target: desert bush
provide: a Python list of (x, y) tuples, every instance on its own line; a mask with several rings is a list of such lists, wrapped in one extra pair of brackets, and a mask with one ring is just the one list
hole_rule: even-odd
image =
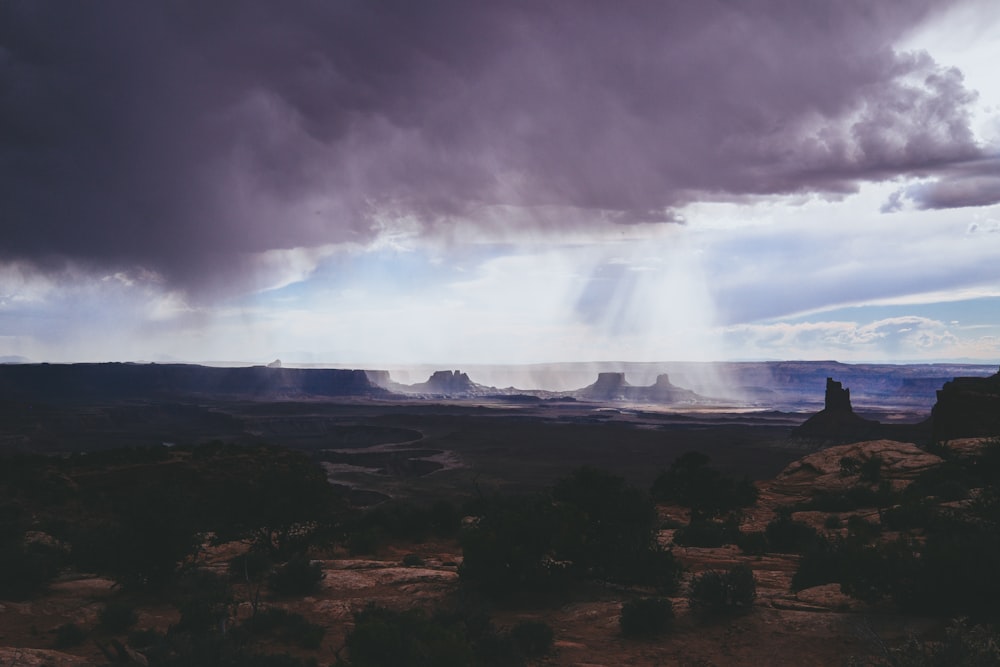
[(599, 469), (584, 466), (557, 482), (551, 493), (559, 509), (560, 529), (554, 546), (559, 559), (571, 561), (577, 569), (589, 571), (596, 577), (628, 583), (636, 581), (636, 566), (655, 545), (656, 509), (647, 495), (626, 483), (624, 478)]
[(529, 658), (541, 657), (549, 653), (553, 645), (553, 631), (547, 623), (540, 621), (521, 621), (510, 630), (509, 635), (517, 651), (522, 655)]
[(952, 622), (947, 629), (943, 640), (937, 641), (926, 640), (911, 636), (900, 646), (887, 650), (883, 656), (862, 660), (854, 657), (850, 664), (868, 667), (991, 667), (1000, 664), (1000, 638), (996, 631), (981, 625), (969, 625), (965, 619), (959, 619)]
[(476, 522), (464, 530), (461, 537), (464, 560), (459, 571), (463, 582), (491, 596), (505, 596), (526, 591), (548, 594), (565, 592), (572, 580), (586, 578), (653, 586), (660, 590), (674, 590), (681, 571), (671, 552), (663, 550), (656, 541), (656, 509), (644, 493), (626, 484), (624, 479), (601, 470), (584, 467), (556, 483), (551, 496), (501, 497), (480, 500), (476, 509), (479, 515)]
[(859, 480), (873, 484), (877, 484), (881, 479), (882, 469), (884, 465), (884, 461), (878, 456), (874, 456), (861, 463), (858, 469)]
[(759, 495), (759, 491), (747, 476), (738, 481), (708, 466), (710, 458), (701, 452), (687, 452), (676, 459), (666, 471), (661, 472), (652, 485), (650, 494), (657, 502), (671, 502), (710, 514), (720, 514), (744, 507), (753, 506)]
[[(361, 515), (346, 526), (349, 541), (355, 534), (369, 534), (360, 541), (372, 542), (372, 536), (377, 536), (378, 541), (388, 538), (398, 541), (402, 540), (417, 543), (422, 542), (430, 536), (447, 537), (457, 533), (461, 524), (462, 514), (454, 504), (446, 500), (440, 500), (428, 507), (411, 502), (395, 501), (383, 503)], [(361, 552), (370, 553), (373, 549), (369, 548)]]
[(937, 507), (933, 502), (925, 498), (917, 498), (907, 497), (902, 503), (883, 511), (881, 521), (886, 528), (896, 531), (905, 531), (927, 527), (934, 519), (937, 513)]
[(845, 477), (856, 474), (859, 472), (861, 466), (861, 462), (858, 458), (850, 456), (844, 456), (840, 458), (839, 463), (840, 476)]
[(688, 598), (690, 606), (698, 612), (708, 615), (718, 615), (748, 611), (756, 597), (756, 586), (752, 570), (744, 565), (738, 565), (725, 572), (707, 571), (693, 579)]
[(888, 482), (884, 480), (875, 488), (865, 485), (855, 485), (841, 491), (821, 491), (814, 494), (809, 500), (799, 504), (795, 509), (800, 511), (809, 510), (828, 512), (848, 512), (860, 509), (887, 507), (894, 503), (896, 496)]
[(842, 527), (843, 523), (839, 515), (835, 514), (829, 514), (824, 520), (824, 528), (832, 530), (839, 529)]
[(676, 531), (673, 538), (674, 543), (683, 546), (689, 546), (711, 548), (739, 542), (740, 538), (739, 522), (735, 516), (730, 516), (724, 521), (715, 521), (693, 513), (688, 525)]
[(841, 583), (842, 573), (839, 547), (840, 541), (832, 542), (820, 537), (805, 549), (791, 583), (792, 590), (797, 591), (815, 586), (833, 583)]
[(635, 581), (653, 588), (661, 595), (672, 595), (678, 591), (681, 577), (684, 571), (684, 567), (676, 558), (671, 550), (654, 545), (644, 553), (635, 566), (636, 568), (634, 576)]
[(399, 612), (371, 605), (354, 614), (354, 628), (348, 635), (345, 642), (350, 658), (344, 663), (350, 667), (397, 667), (404, 664), (413, 667), (467, 667), (476, 663), (473, 649), (460, 625), (442, 623), (428, 618), (422, 610), (416, 609)]
[(227, 566), (230, 581), (247, 582), (261, 581), (271, 571), (273, 564), (269, 553), (261, 549), (250, 549), (245, 553), (230, 559)]
[(304, 555), (295, 555), (289, 561), (275, 570), (271, 575), (268, 582), (271, 591), (279, 595), (290, 596), (307, 595), (316, 591), (324, 575), (320, 564), (311, 561)]
[(663, 598), (639, 598), (626, 602), (622, 606), (619, 623), (623, 635), (627, 637), (649, 637), (661, 634), (668, 629), (674, 617), (672, 605), (669, 599)]
[(741, 533), (736, 542), (742, 553), (750, 555), (763, 555), (769, 551), (770, 547), (765, 531), (753, 531), (746, 533)]
[(867, 521), (859, 516), (853, 515), (848, 518), (847, 523), (848, 537), (861, 543), (870, 543), (875, 540), (881, 535), (882, 529), (880, 524)]
[(54, 646), (57, 648), (67, 648), (79, 645), (88, 638), (86, 631), (76, 624), (72, 623), (66, 623), (56, 628), (55, 633)]
[(410, 553), (405, 555), (402, 560), (402, 565), (409, 567), (419, 567), (424, 566), (425, 562), (423, 558), (417, 554)]
[(271, 607), (258, 613), (255, 617), (244, 622), (243, 626), (251, 635), (256, 637), (267, 636), (286, 644), (293, 644), (302, 648), (313, 650), (319, 648), (326, 630), (323, 626), (308, 622), (302, 615), (275, 607)]
[(774, 520), (768, 523), (765, 529), (765, 534), (771, 550), (783, 553), (801, 553), (818, 539), (817, 531), (808, 524), (793, 520), (791, 512), (785, 511), (779, 513)]
[(42, 544), (25, 544), (18, 542), (0, 545), (0, 599), (15, 600), (25, 600), (44, 588), (57, 575), (63, 554)]
[(560, 520), (550, 500), (543, 495), (519, 497), (499, 497), (491, 499), (482, 509), (482, 513), (476, 523), (464, 530), (461, 536), (463, 559), (459, 572), (463, 585), (471, 586), (490, 596), (501, 597), (524, 591), (547, 593), (563, 590), (568, 582), (567, 566), (551, 559), (554, 537), (562, 530)]
[(105, 605), (99, 614), (99, 626), (102, 631), (114, 634), (124, 633), (136, 623), (138, 619), (133, 606), (127, 603), (116, 601), (112, 601)]
[(128, 644), (134, 648), (141, 651), (146, 649), (163, 643), (166, 639), (166, 635), (154, 629), (148, 628), (131, 631), (128, 635)]

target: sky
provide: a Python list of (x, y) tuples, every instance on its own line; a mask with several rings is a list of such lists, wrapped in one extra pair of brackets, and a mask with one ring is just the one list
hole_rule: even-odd
[(550, 1), (386, 0), (76, 3), (12, 0), (0, 4), (0, 361), (272, 361), (373, 367), (386, 364), (791, 359), (898, 362), (949, 360), (1000, 363), (1000, 76), (1000, 4), (993, 0), (708, 0)]

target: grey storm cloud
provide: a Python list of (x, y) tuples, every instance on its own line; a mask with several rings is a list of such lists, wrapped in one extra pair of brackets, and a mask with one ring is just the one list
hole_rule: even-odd
[[(974, 98), (958, 71), (941, 67), (928, 54), (895, 52), (891, 46), (936, 9), (930, 0), (727, 1), (513, 2), (428, 1), (71, 3), (11, 0), (0, 5), (0, 260), (57, 266), (65, 260), (92, 267), (136, 267), (157, 272), (175, 286), (192, 291), (214, 277), (238, 277), (256, 252), (372, 239), (381, 215), (411, 217), (428, 233), (452, 225), (478, 225), (477, 212), (490, 207), (570, 207), (597, 225), (677, 220), (675, 209), (691, 201), (802, 192), (849, 193), (861, 182), (914, 174), (943, 177), (940, 187), (925, 192), (926, 206), (962, 205), (962, 188), (948, 186), (949, 168), (984, 158), (969, 129), (969, 106)], [(987, 184), (970, 193), (986, 202), (1000, 198)]]

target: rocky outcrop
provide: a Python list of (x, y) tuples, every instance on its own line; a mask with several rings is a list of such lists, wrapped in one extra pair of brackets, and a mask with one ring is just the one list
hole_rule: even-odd
[(684, 403), (696, 403), (708, 400), (692, 391), (672, 385), (667, 374), (660, 374), (652, 386), (632, 386), (625, 379), (625, 374), (621, 372), (603, 372), (598, 375), (597, 382), (573, 393), (575, 397), (587, 400), (602, 401), (625, 401), (669, 404)]
[(957, 377), (943, 386), (937, 393), (937, 401), (932, 410), (933, 437), (937, 441), (968, 437), (987, 437), (1000, 435), (1000, 371), (992, 376), (984, 378), (972, 377)]
[[(941, 464), (943, 460), (937, 456), (926, 452), (913, 444), (888, 440), (876, 440), (831, 447), (811, 454), (790, 464), (778, 474), (771, 484), (773, 489), (788, 495), (809, 495), (818, 491), (834, 491), (843, 490), (858, 483), (858, 475), (851, 469), (859, 468), (866, 462), (875, 458), (881, 459), (880, 478), (906, 484), (928, 469)], [(845, 467), (844, 460), (854, 462), (851, 466)]]

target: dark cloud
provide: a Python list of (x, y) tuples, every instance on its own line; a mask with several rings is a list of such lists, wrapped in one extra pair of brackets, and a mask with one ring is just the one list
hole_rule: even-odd
[[(429, 231), (477, 223), (481, 209), (495, 206), (572, 207), (594, 223), (675, 221), (674, 209), (692, 200), (799, 192), (851, 193), (860, 181), (909, 174), (936, 175), (981, 156), (967, 124), (971, 96), (957, 71), (941, 68), (928, 55), (896, 53), (891, 44), (932, 14), (931, 0), (790, 2), (783, 0), (736, 2), (468, 2), (464, 0), (300, 2), (63, 3), (16, 1), (0, 4), (0, 258), (156, 270), (175, 286), (190, 290), (239, 278), (260, 251), (371, 239), (383, 214), (412, 218)], [(949, 205), (946, 193), (926, 191), (924, 206)], [(997, 194), (986, 186), (977, 191), (986, 202)]]
[(901, 210), (904, 201), (909, 200), (919, 209), (944, 209), (993, 205), (1000, 201), (1000, 157), (995, 157), (951, 165), (944, 175), (932, 181), (907, 187), (893, 193), (882, 210), (890, 212)]

